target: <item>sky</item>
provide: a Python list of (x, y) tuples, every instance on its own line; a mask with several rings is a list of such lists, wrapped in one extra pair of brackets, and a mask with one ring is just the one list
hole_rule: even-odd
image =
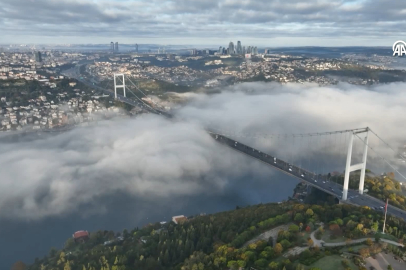
[(231, 40), (235, 42), (240, 39), (244, 44), (271, 47), (314, 46), (389, 46), (406, 35), (406, 1), (399, 0), (228, 0), (45, 0), (2, 0), (0, 8), (0, 29), (1, 43), (72, 44), (109, 44), (112, 40), (127, 44), (198, 45), (217, 46), (227, 44)]

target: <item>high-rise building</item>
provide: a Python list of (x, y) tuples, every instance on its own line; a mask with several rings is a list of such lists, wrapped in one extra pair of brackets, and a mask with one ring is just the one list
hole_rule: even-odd
[(218, 52), (221, 53), (222, 53), (223, 49), (222, 51), (222, 46), (220, 46)]
[(241, 41), (239, 41), (237, 42), (237, 46), (236, 53), (239, 55), (243, 54), (242, 53), (242, 48)]
[(245, 55), (246, 53), (246, 48), (244, 45), (242, 48), (242, 54)]
[(252, 53), (252, 49), (251, 46), (248, 46), (247, 51), (247, 52), (245, 53), (250, 54)]
[(115, 43), (114, 51), (117, 52), (119, 51), (118, 42)]
[(230, 41), (228, 50), (228, 54), (230, 55), (234, 54), (234, 43)]
[(41, 52), (37, 51), (36, 53), (35, 51), (35, 58), (36, 62), (42, 62), (42, 57)]
[(255, 55), (258, 55), (258, 48), (257, 47), (253, 47), (253, 53), (251, 54)]
[(138, 53), (138, 44), (135, 44), (135, 52)]
[(111, 42), (110, 45), (110, 51), (113, 52), (114, 52), (114, 42)]

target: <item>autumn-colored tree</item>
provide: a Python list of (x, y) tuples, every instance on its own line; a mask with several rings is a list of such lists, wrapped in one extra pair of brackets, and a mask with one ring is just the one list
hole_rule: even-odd
[(368, 248), (363, 248), (359, 250), (360, 257), (361, 256), (364, 258), (366, 258), (370, 256), (370, 252)]
[(340, 229), (339, 225), (335, 223), (329, 225), (329, 230), (332, 231), (339, 229)]
[(307, 226), (305, 230), (306, 232), (310, 232), (311, 229), (310, 226)]
[(369, 246), (372, 246), (373, 244), (373, 242), (371, 238), (369, 238), (366, 240), (366, 244)]
[(312, 247), (314, 243), (312, 239), (309, 239), (308, 242), (307, 242), (309, 247)]
[(280, 255), (283, 251), (283, 246), (279, 243), (277, 243), (274, 248), (274, 252), (278, 255)]
[(307, 208), (306, 215), (309, 216), (313, 216), (314, 214), (313, 210), (309, 208), (308, 210)]
[(26, 265), (21, 261), (16, 262), (12, 267), (11, 270), (24, 270), (26, 269)]

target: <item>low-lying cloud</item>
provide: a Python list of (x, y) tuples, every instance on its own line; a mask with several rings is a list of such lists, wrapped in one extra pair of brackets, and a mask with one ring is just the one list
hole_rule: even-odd
[[(214, 127), (236, 135), (247, 134), (302, 133), (339, 130), (358, 127), (370, 127), (395, 147), (399, 146), (406, 137), (403, 123), (406, 112), (406, 94), (402, 90), (406, 85), (400, 83), (376, 86), (368, 88), (344, 84), (328, 87), (292, 84), (282, 85), (271, 83), (245, 83), (225, 89), (220, 95), (197, 95), (186, 105), (177, 111), (175, 120), (168, 120), (155, 115), (145, 115), (132, 119), (103, 122), (96, 126), (76, 129), (68, 132), (31, 141), (1, 142), (0, 164), (1, 170), (0, 193), (0, 217), (15, 219), (37, 219), (69, 213), (82, 209), (92, 212), (103, 210), (103, 196), (123, 194), (146, 200), (166, 199), (184, 195), (221, 193), (232, 184), (234, 179), (250, 172), (261, 173), (262, 164), (249, 159), (217, 144), (204, 130), (208, 127)], [(247, 136), (239, 139), (265, 150), (282, 155), (289, 149), (296, 149), (299, 156), (306, 157), (306, 146), (299, 147), (288, 143), (279, 148), (274, 140)], [(394, 154), (377, 144), (377, 150), (393, 160)], [(320, 143), (312, 145), (312, 154), (326, 150)], [(371, 162), (378, 157), (370, 152)], [(343, 150), (338, 147), (331, 152)], [(371, 138), (371, 144), (378, 142)], [(340, 161), (340, 169), (345, 165)]]

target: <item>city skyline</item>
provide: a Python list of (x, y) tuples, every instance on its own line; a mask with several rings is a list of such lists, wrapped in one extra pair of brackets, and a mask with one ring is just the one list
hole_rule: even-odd
[(237, 40), (244, 39), (246, 43), (255, 44), (259, 46), (273, 46), (277, 47), (296, 46), (388, 46), (406, 34), (405, 30), (398, 26), (406, 23), (403, 13), (406, 8), (406, 2), (385, 0), (363, 1), (358, 0), (306, 1), (291, 0), (282, 2), (278, 1), (213, 1), (194, 1), (192, 6), (184, 0), (168, 1), (123, 1), (115, 0), (101, 1), (79, 0), (72, 2), (64, 0), (56, 2), (49, 0), (30, 1), (16, 0), (3, 0), (0, 16), (2, 41), (6, 43), (72, 43), (81, 44), (90, 42), (100, 44), (110, 42), (110, 39), (119, 40), (123, 43), (140, 43), (192, 45), (208, 45), (219, 44), (224, 39)]

